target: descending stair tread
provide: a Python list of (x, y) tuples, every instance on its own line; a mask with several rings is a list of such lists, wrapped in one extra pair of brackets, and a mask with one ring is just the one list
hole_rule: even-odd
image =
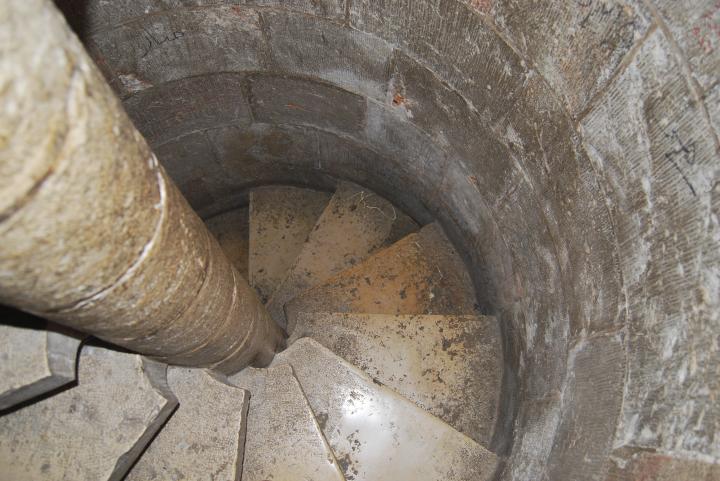
[(310, 232), (330, 200), (331, 194), (324, 192), (288, 186), (269, 186), (253, 189), (250, 194), (249, 275), (250, 281), (265, 302), (282, 281), (300, 252)]
[(180, 405), (127, 476), (126, 481), (139, 481), (179, 479), (209, 479), (211, 473), (213, 481), (238, 481), (240, 477), (243, 460), (247, 408), (249, 404), (249, 395), (246, 391), (221, 381), (208, 371), (200, 369), (169, 367), (167, 375), (169, 387), (178, 399)]
[(74, 381), (76, 377), (76, 360), (81, 340), (76, 336), (50, 330), (19, 327), (11, 325), (0, 325), (0, 356), (3, 360), (0, 364), (0, 409), (6, 409)]
[(471, 439), (387, 388), (376, 383), (361, 371), (309, 338), (302, 338), (277, 356), (275, 363), (287, 362), (291, 365), (334, 453), (344, 470), (346, 478), (355, 481), (489, 480), (493, 477), (497, 464), (496, 456)]
[(251, 392), (242, 481), (292, 481), (301, 480), (324, 481), (345, 481), (341, 471), (328, 445), (297, 381), (290, 366), (281, 364), (265, 370), (249, 368), (232, 377), (230, 381)]
[(215, 236), (226, 255), (231, 262), (245, 278), (248, 275), (249, 219), (249, 207), (242, 207), (211, 217), (205, 221), (209, 231)]
[(387, 248), (374, 254), (363, 262), (340, 273), (323, 283), (301, 294), (285, 306), (288, 322), (288, 332), (292, 332), (295, 315), (300, 312), (348, 312), (390, 314), (471, 314), (475, 312), (476, 302), (474, 287), (464, 264), (438, 224), (434, 223), (425, 226), (416, 233), (411, 234)]
[(371, 378), (380, 382), (483, 445), (489, 445), (496, 420), (503, 369), (502, 353), (498, 326), (495, 318), (480, 316), (400, 315), (324, 313), (301, 313), (297, 318), (297, 324), (289, 343), (303, 337), (310, 337), (353, 365), (359, 367)]
[(300, 293), (324, 281), (339, 272), (362, 261), (372, 252), (381, 247), (388, 237), (393, 224), (398, 219), (394, 207), (385, 200), (366, 189), (350, 183), (341, 183), (310, 233), (298, 256), (282, 282), (269, 300), (267, 306), (272, 317), (285, 328), (286, 322), (283, 308), (285, 303)]
[(167, 387), (164, 366), (144, 359), (137, 355), (118, 352), (94, 346), (85, 346), (81, 349), (77, 386), (11, 413), (0, 418), (0, 461), (5, 479), (16, 481), (44, 479), (76, 481), (120, 480), (152, 437), (167, 419), (178, 403)]

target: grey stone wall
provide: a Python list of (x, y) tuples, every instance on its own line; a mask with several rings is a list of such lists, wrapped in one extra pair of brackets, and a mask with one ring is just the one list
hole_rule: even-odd
[(720, 6), (716, 0), (327, 0), (309, 1), (151, 0), (115, 2), (67, 0), (59, 2), (146, 138), (197, 211), (210, 215), (243, 201), (249, 187), (273, 181), (330, 188), (338, 177), (363, 184), (392, 199), (419, 219), (439, 218), (472, 265), (482, 310), (499, 316), (506, 340), (505, 417), (491, 448), (507, 457), (502, 480), (580, 480), (711, 479), (720, 457), (720, 228), (719, 224)]

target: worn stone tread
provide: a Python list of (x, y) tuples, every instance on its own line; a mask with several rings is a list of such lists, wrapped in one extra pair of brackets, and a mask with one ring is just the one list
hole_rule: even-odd
[(55, 327), (49, 330), (47, 324), (41, 329), (8, 325), (0, 325), (0, 410), (6, 409), (72, 382), (76, 379), (76, 360), (81, 340), (77, 335)]
[(393, 225), (397, 218), (397, 211), (390, 203), (366, 189), (351, 183), (343, 182), (339, 186), (310, 233), (296, 260), (283, 281), (269, 300), (267, 306), (272, 317), (283, 327), (287, 325), (283, 308), (285, 303), (304, 291), (321, 283), (335, 274), (362, 261), (371, 253), (381, 247), (388, 238)]
[(355, 481), (431, 481), (488, 480), (494, 477), (498, 458), (479, 444), (386, 387), (378, 384), (364, 373), (310, 338), (302, 338), (277, 356), (275, 363), (290, 363), (334, 453), (345, 473), (346, 478)]
[(242, 481), (292, 481), (301, 480), (324, 481), (344, 481), (345, 479), (295, 376), (291, 367), (285, 363), (268, 369), (249, 368), (232, 377), (231, 381), (251, 392), (250, 406)]
[(0, 418), (0, 463), (3, 479), (18, 481), (46, 479), (76, 481), (120, 480), (176, 406), (177, 401), (166, 385), (166, 366), (135, 355), (87, 345), (81, 348), (77, 386), (11, 413)]
[(389, 247), (374, 254), (363, 262), (336, 275), (319, 285), (303, 293), (288, 303), (285, 308), (288, 321), (288, 331), (292, 332), (295, 316), (300, 312), (345, 312), (387, 314), (445, 314), (466, 315), (475, 313), (477, 303), (473, 285), (465, 265), (437, 222), (425, 226), (416, 233), (411, 234)]
[(300, 313), (290, 342), (306, 336), (311, 338), (363, 371), (374, 380), (380, 382), (444, 421), (457, 430), (486, 446), (490, 444), (497, 415), (503, 368), (501, 341), (497, 322), (494, 318), (482, 316), (353, 314), (331, 313)]
[(230, 384), (203, 369), (169, 367), (167, 375), (168, 385), (179, 401), (179, 407), (154, 440), (127, 476), (126, 481), (163, 481), (173, 479), (211, 479), (215, 481), (239, 481), (243, 462), (247, 410), (249, 405), (249, 393)]
[(265, 303), (285, 277), (301, 250), (307, 238), (331, 198), (329, 193), (289, 186), (267, 186), (254, 189), (250, 192), (249, 237), (249, 278), (251, 284), (258, 292)]
[(249, 261), (248, 257), (249, 243), (249, 209), (247, 206), (238, 208), (216, 215), (205, 220), (206, 225), (210, 231), (216, 238), (228, 258), (243, 276), (247, 278), (249, 269), (248, 267)]

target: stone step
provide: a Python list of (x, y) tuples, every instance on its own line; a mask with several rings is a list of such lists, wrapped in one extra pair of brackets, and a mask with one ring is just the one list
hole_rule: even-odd
[(302, 337), (310, 337), (353, 365), (360, 368), (375, 381), (380, 382), (486, 447), (490, 444), (497, 415), (503, 370), (503, 362), (500, 333), (496, 318), (482, 316), (353, 314), (331, 313), (300, 313), (290, 343)]
[(324, 192), (288, 186), (267, 186), (254, 189), (250, 192), (250, 201), (249, 270), (250, 282), (265, 302), (283, 280), (300, 252), (310, 232), (330, 200), (331, 194)]
[(463, 262), (439, 225), (434, 223), (425, 226), (416, 233), (411, 234), (389, 247), (378, 252), (361, 263), (334, 276), (322, 284), (302, 293), (285, 306), (288, 322), (288, 332), (292, 332), (295, 316), (300, 312), (344, 312), (390, 314), (447, 314), (464, 315), (476, 313), (476, 298), (473, 285)]
[(323, 282), (335, 274), (362, 261), (372, 252), (383, 246), (390, 234), (393, 225), (398, 219), (398, 213), (390, 203), (366, 189), (354, 184), (343, 182), (339, 186), (313, 228), (288, 274), (269, 300), (267, 306), (271, 315), (283, 328), (287, 325), (283, 308), (285, 303), (304, 291)]
[(87, 345), (81, 349), (78, 373), (78, 385), (41, 401), (15, 411), (0, 418), (0, 463), (3, 479), (17, 481), (44, 480), (91, 481), (120, 480), (177, 405), (177, 401), (166, 384), (166, 366), (135, 355)]
[(167, 375), (168, 385), (179, 401), (179, 407), (129, 473), (125, 481), (161, 481), (177, 479), (227, 481), (239, 481), (242, 468), (247, 419), (246, 415), (249, 404), (249, 393), (230, 384), (208, 371), (200, 369), (169, 367)]
[(242, 481), (294, 481), (301, 480), (324, 481), (345, 481), (339, 466), (325, 439), (290, 365), (285, 364), (266, 369), (248, 368), (230, 379), (233, 383), (251, 392)]
[(249, 207), (240, 207), (212, 217), (205, 220), (205, 223), (211, 233), (215, 236), (226, 255), (231, 262), (246, 279), (248, 277), (249, 223)]
[(290, 363), (334, 453), (344, 471), (346, 478), (355, 481), (428, 481), (491, 480), (494, 476), (498, 461), (495, 455), (471, 439), (391, 390), (375, 382), (364, 373), (310, 338), (302, 338), (277, 356), (275, 363)]
[(72, 382), (76, 379), (76, 363), (81, 337), (57, 326), (38, 320), (32, 316), (18, 313), (23, 319), (26, 315), (33, 322), (14, 325), (0, 325), (0, 410), (4, 410)]

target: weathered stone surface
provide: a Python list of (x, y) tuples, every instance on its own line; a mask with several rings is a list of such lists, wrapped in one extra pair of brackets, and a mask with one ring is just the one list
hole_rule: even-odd
[(215, 5), (229, 5), (237, 11), (241, 12), (253, 6), (268, 7), (280, 7), (287, 10), (336, 19), (342, 19), (345, 15), (345, 0), (188, 0), (116, 0), (108, 3), (102, 0), (57, 0), (56, 2), (69, 19), (74, 28), (82, 33), (101, 31), (136, 19), (140, 17), (153, 15), (179, 8), (194, 8), (211, 7)]
[(311, 125), (321, 128), (346, 132), (357, 132), (363, 128), (365, 113), (365, 101), (361, 97), (335, 87), (301, 79), (266, 75), (255, 75), (250, 77), (251, 108), (255, 119), (265, 123)]
[(385, 99), (392, 51), (392, 46), (374, 36), (346, 28), (333, 22), (286, 12), (276, 12), (268, 11), (261, 14), (268, 33), (271, 56), (271, 64), (274, 70), (303, 76), (319, 78), (350, 91), (378, 100)]
[(97, 48), (109, 69), (119, 80), (120, 95), (124, 97), (157, 85), (170, 81), (217, 72), (239, 72), (247, 70), (256, 70), (261, 67), (265, 50), (257, 11), (235, 6), (209, 6), (204, 8), (171, 10), (153, 15), (144, 16), (97, 35), (91, 35), (90, 40)]
[(348, 183), (341, 183), (315, 225), (300, 253), (288, 273), (267, 304), (268, 310), (276, 321), (283, 326), (287, 325), (284, 310), (285, 304), (302, 292), (325, 281), (335, 274), (362, 261), (374, 251), (383, 245), (397, 216), (392, 205), (372, 192), (357, 185)]
[(0, 418), (0, 462), (3, 467), (3, 478), (17, 481), (42, 479), (73, 480), (120, 480), (154, 435), (172, 413), (177, 401), (166, 385), (165, 366), (144, 360), (139, 356), (86, 345), (81, 351), (78, 376), (78, 386)]
[(567, 363), (567, 383), (562, 394), (562, 405), (559, 424), (548, 466), (548, 480), (603, 480), (607, 469), (606, 460), (612, 448), (617, 420), (621, 412), (626, 359), (625, 347), (620, 335), (606, 335), (580, 342), (571, 349)]
[(282, 186), (269, 186), (251, 190), (250, 196), (249, 275), (250, 283), (258, 292), (262, 300), (266, 301), (285, 277), (304, 245), (307, 238), (330, 199), (331, 195), (325, 192)]
[(720, 465), (695, 460), (675, 458), (666, 455), (635, 449), (624, 448), (613, 452), (609, 462), (610, 463), (609, 472), (606, 481), (638, 481), (651, 479), (655, 481), (712, 481), (720, 478)]
[(363, 371), (375, 381), (383, 384), (484, 446), (488, 446), (491, 442), (498, 410), (498, 398), (502, 382), (503, 358), (497, 321), (490, 317), (438, 315), (395, 315), (316, 313), (303, 313), (298, 316), (289, 344), (302, 337), (311, 338)]
[(0, 410), (6, 409), (69, 383), (76, 379), (76, 360), (81, 339), (79, 335), (59, 330), (45, 330), (50, 326), (44, 325), (35, 327), (3, 324), (0, 329)]
[(403, 0), (391, 0), (383, 2), (363, 0), (351, 2), (350, 11), (351, 25), (359, 30), (377, 35), (392, 44), (399, 46), (414, 58), (418, 59), (446, 82), (466, 95), (483, 119), (494, 120), (500, 117), (524, 81), (527, 71), (519, 56), (479, 19), (474, 10), (454, 0), (431, 1), (425, 0), (410, 2)]
[(149, 88), (136, 93), (124, 100), (123, 105), (137, 128), (153, 146), (159, 145), (182, 135), (230, 124), (237, 125), (249, 125), (251, 121), (249, 108), (244, 92), (245, 76), (231, 73), (220, 73), (181, 79), (165, 83), (160, 87)]
[(249, 207), (241, 207), (212, 217), (204, 220), (209, 230), (215, 237), (228, 258), (242, 276), (249, 280), (248, 268), (249, 262)]
[(716, 433), (720, 415), (717, 394), (718, 342), (706, 333), (720, 330), (716, 282), (720, 267), (717, 212), (718, 197), (712, 188), (718, 159), (712, 138), (712, 131), (691, 101), (692, 95), (664, 36), (659, 31), (651, 36), (601, 103), (583, 122), (582, 126), (590, 159), (604, 176), (609, 189), (607, 202), (613, 215), (627, 299), (629, 337), (628, 372), (621, 425), (617, 434), (616, 444), (697, 452), (717, 457), (720, 452)]
[(650, 3), (657, 7), (657, 11), (668, 28), (688, 62), (694, 79), (699, 84), (701, 91), (705, 91), (717, 84), (720, 67), (720, 37), (719, 33), (720, 17), (720, 4), (712, 0), (690, 0), (683, 2), (668, 0), (652, 0)]
[(649, 14), (639, 0), (597, 0), (562, 2), (547, 0), (531, 2), (519, 0), (492, 0), (487, 12), (525, 57), (531, 60), (556, 92), (563, 93), (572, 113), (579, 113), (593, 96), (603, 88), (619, 68), (623, 59), (647, 30), (650, 24)]
[(329, 481), (345, 481), (338, 462), (323, 435), (320, 427), (290, 366), (285, 363), (265, 370), (247, 369), (230, 378), (235, 384), (251, 392), (248, 427), (242, 476), (243, 481), (262, 481), (269, 480), (288, 481), (302, 479)]
[(430, 224), (385, 249), (378, 252), (359, 264), (343, 271), (317, 286), (304, 292), (287, 304), (285, 310), (288, 321), (288, 332), (293, 332), (296, 314), (307, 312), (340, 312), (386, 314), (444, 314), (467, 315), (475, 313), (476, 303), (473, 285), (462, 261), (438, 224)]
[(224, 382), (208, 372), (199, 369), (168, 367), (167, 378), (169, 388), (178, 399), (180, 406), (131, 470), (125, 479), (129, 481), (142, 481), (176, 479), (205, 479), (209, 474), (214, 481), (235, 481), (239, 479), (242, 468), (249, 398), (249, 393)]
[(392, 391), (379, 385), (360, 371), (309, 338), (296, 341), (288, 350), (277, 356), (276, 363), (287, 362), (291, 365), (316, 416), (321, 421), (321, 427), (347, 478), (359, 481), (372, 480), (489, 480), (493, 478), (498, 459), (492, 453)]

